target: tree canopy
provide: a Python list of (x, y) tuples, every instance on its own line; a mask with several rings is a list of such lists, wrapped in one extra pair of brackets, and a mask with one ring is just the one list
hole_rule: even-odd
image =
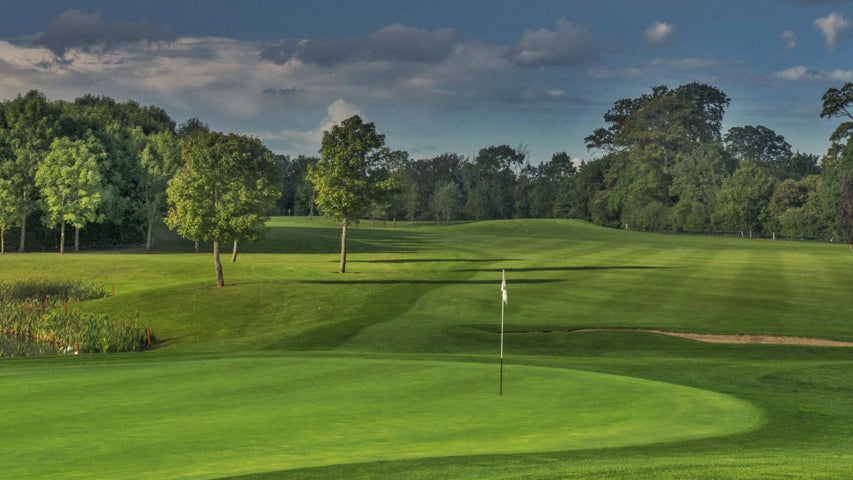
[(390, 188), (390, 184), (384, 162), (389, 151), (384, 148), (385, 136), (377, 132), (374, 123), (364, 121), (356, 114), (324, 132), (319, 161), (309, 167), (308, 176), (315, 190), (317, 205), (327, 214), (333, 217), (340, 223), (342, 227), (340, 272), (345, 274), (346, 264), (346, 238), (347, 228), (351, 222), (358, 221), (367, 211), (372, 201), (385, 195)]
[(103, 178), (98, 162), (105, 154), (97, 139), (91, 138), (73, 141), (67, 138), (61, 138), (54, 140), (46, 157), (40, 164), (35, 176), (35, 182), (40, 189), (45, 210), (44, 222), (51, 228), (60, 225), (61, 233), (59, 247), (60, 254), (64, 252), (65, 234), (65, 225), (70, 224), (75, 227), (75, 251), (79, 251), (79, 230), (89, 223), (98, 220), (98, 209), (103, 199)]
[(217, 132), (198, 132), (186, 138), (182, 151), (182, 165), (169, 183), (167, 191), (170, 207), (166, 220), (167, 225), (185, 238), (193, 240), (212, 240), (217, 287), (225, 286), (220, 257), (220, 246), (223, 241), (236, 239), (255, 238), (265, 229), (265, 223), (279, 193), (274, 156), (256, 139), (233, 134), (227, 135)]

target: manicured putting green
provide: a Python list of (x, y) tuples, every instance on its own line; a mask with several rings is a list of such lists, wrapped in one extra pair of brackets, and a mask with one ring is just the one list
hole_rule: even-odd
[(251, 356), (247, 357), (133, 360), (50, 359), (51, 368), (24, 362), (4, 365), (0, 378), (5, 386), (0, 396), (0, 446), (2, 471), (11, 478), (204, 478), (314, 466), (389, 459), (584, 449), (654, 443), (726, 435), (755, 428), (763, 422), (761, 412), (746, 402), (722, 394), (675, 385), (607, 374), (506, 364), (503, 396), (498, 396), (498, 366), (493, 364), (337, 357)]

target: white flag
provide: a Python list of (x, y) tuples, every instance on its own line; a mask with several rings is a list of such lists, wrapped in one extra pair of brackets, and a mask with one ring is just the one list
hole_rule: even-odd
[(502, 300), (504, 304), (508, 304), (508, 295), (506, 286), (505, 271), (506, 270), (502, 270), (502, 282), (501, 286)]

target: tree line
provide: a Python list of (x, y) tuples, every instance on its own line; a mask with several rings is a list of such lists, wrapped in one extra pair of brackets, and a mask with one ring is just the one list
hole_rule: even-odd
[(779, 235), (796, 238), (851, 238), (853, 135), (853, 84), (826, 90), (821, 117), (844, 119), (830, 139), (833, 145), (823, 157), (793, 150), (783, 136), (762, 125), (738, 126), (723, 132), (722, 124), (730, 99), (716, 87), (694, 82), (673, 88), (661, 85), (638, 97), (617, 100), (603, 116), (604, 124), (584, 139), (597, 158), (578, 164), (564, 151), (537, 165), (531, 165), (523, 148), (503, 145), (483, 147), (472, 159), (452, 152), (414, 160), (404, 151), (390, 151), (373, 124), (354, 117), (326, 132), (318, 157), (275, 155), (256, 138), (212, 131), (197, 118), (179, 125), (161, 108), (88, 95), (69, 102), (52, 100), (35, 90), (0, 104), (0, 249), (65, 251), (66, 231), (73, 231), (73, 248), (142, 245), (152, 249), (154, 228), (162, 221), (189, 239), (233, 242), (257, 238), (268, 215), (310, 215), (327, 213), (345, 226), (362, 221), (381, 222), (475, 220), (517, 218), (578, 218), (609, 227), (654, 231), (710, 233), (735, 232), (744, 236)]

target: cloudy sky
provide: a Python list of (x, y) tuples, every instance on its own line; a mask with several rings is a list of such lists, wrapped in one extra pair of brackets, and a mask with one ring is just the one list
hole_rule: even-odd
[(697, 80), (720, 88), (732, 98), (724, 127), (762, 124), (785, 136), (796, 150), (822, 155), (837, 121), (818, 118), (825, 89), (853, 81), (853, 1), (835, 0), (575, 0), (287, 0), (124, 1), (100, 0), (0, 0), (0, 98), (9, 99), (36, 87), (53, 99), (72, 99), (88, 93), (161, 106), (179, 123), (195, 115), (215, 129), (259, 136), (277, 153), (316, 154), (323, 130), (356, 112), (374, 123), (392, 148), (405, 149), (416, 159), (450, 151), (471, 156), (484, 146), (504, 144), (526, 148), (535, 164), (562, 150), (586, 160), (600, 154), (586, 149), (582, 138), (603, 124), (602, 114), (618, 99), (637, 96), (662, 83), (672, 87)]

